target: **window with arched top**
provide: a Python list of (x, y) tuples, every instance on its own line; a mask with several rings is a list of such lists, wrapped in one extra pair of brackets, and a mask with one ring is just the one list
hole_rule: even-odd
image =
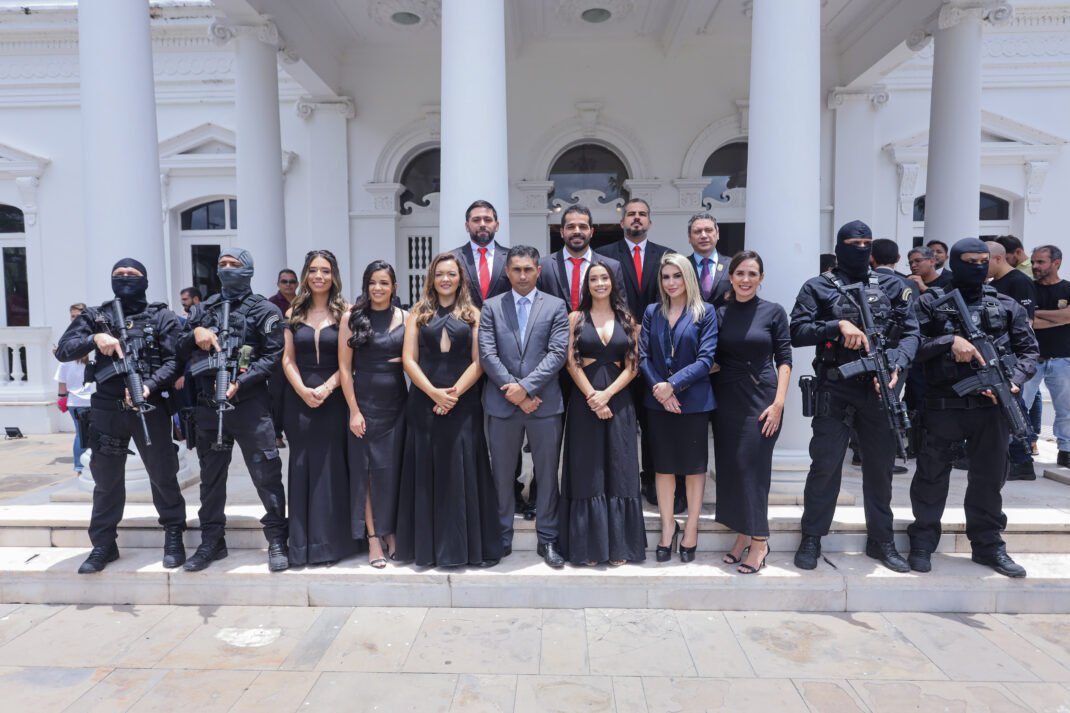
[(710, 183), (703, 192), (703, 199), (709, 198), (719, 202), (729, 202), (726, 191), (733, 188), (745, 188), (747, 183), (747, 170), (748, 144), (744, 142), (733, 142), (720, 147), (709, 156), (704, 165), (702, 175), (711, 179)]
[[(1007, 221), (1010, 217), (1010, 202), (1004, 199), (989, 193), (981, 192), (979, 196), (979, 221)], [(922, 195), (915, 199), (913, 206), (913, 222), (925, 222), (925, 204), (926, 196)]]
[(25, 223), (23, 211), (14, 206), (0, 204), (0, 233), (25, 233)]
[(219, 199), (197, 205), (181, 212), (180, 217), (180, 229), (184, 231), (237, 230), (237, 216), (236, 199)]
[(626, 166), (618, 155), (606, 147), (595, 144), (581, 144), (565, 151), (554, 163), (550, 169), (548, 179), (555, 183), (548, 197), (548, 208), (553, 209), (555, 198), (570, 203), (574, 202), (573, 194), (582, 190), (594, 190), (602, 192), (605, 196), (603, 202), (610, 203), (619, 198), (627, 200), (628, 195), (623, 183), (629, 178)]
[(180, 287), (193, 286), (198, 288), (204, 299), (220, 290), (216, 272), (218, 259), (223, 249), (230, 249), (238, 227), (237, 202), (235, 198), (222, 197), (208, 200), (181, 211), (179, 215), (180, 236), (183, 243), (181, 274), (185, 275)]
[(399, 182), (405, 187), (399, 198), (400, 213), (404, 215), (412, 214), (412, 209), (406, 207), (406, 203), (410, 202), (423, 207), (429, 206), (430, 202), (425, 199), (427, 195), (441, 192), (441, 152), (439, 148), (433, 148), (416, 155), (406, 166), (401, 175)]
[(2, 258), (2, 282), (4, 302), (3, 326), (29, 326), (28, 276), (25, 240), (25, 220), (23, 211), (15, 206), (0, 204), (0, 258)]

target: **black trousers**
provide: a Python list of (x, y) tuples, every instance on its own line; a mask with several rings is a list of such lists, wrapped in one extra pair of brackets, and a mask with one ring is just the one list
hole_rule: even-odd
[(893, 540), (893, 518), (890, 504), (893, 467), (896, 447), (872, 381), (851, 380), (845, 383), (819, 382), (817, 412), (812, 421), (813, 436), (809, 448), (812, 463), (804, 488), (804, 511), (801, 522), (802, 533), (821, 537), (827, 534), (832, 522), (840, 489), (843, 462), (852, 429), (857, 433), (862, 459), (864, 511), (869, 536), (882, 543)]
[(267, 381), (267, 386), (270, 396), (270, 412), (276, 438), (283, 438), (283, 422), (284, 396), (288, 383), (282, 369), (281, 360)]
[(216, 449), (218, 416), (215, 410), (205, 405), (199, 405), (196, 412), (197, 432), (197, 449), (201, 472), (199, 517), (202, 531), (202, 542), (214, 542), (223, 537), (225, 525), (226, 482), (234, 441), (239, 444), (254, 485), (266, 511), (261, 521), (268, 542), (285, 541), (287, 537), (287, 524), (285, 508), (285, 493), (282, 481), (282, 465), (275, 439), (275, 430), (270, 411), (270, 395), (265, 387), (255, 387), (257, 391), (236, 404), (233, 410), (224, 412), (223, 449)]
[(652, 461), (652, 454), (647, 423), (647, 411), (643, 399), (649, 387), (641, 373), (628, 385), (632, 390), (633, 401), (640, 432), (640, 475), (642, 484), (654, 483), (655, 473)]
[(97, 403), (91, 407), (90, 416), (91, 431), (90, 440), (91, 453), (90, 468), (94, 481), (92, 513), (88, 533), (93, 546), (108, 546), (116, 541), (117, 527), (123, 516), (125, 503), (125, 472), (129, 443), (133, 440), (148, 474), (153, 502), (158, 513), (160, 526), (185, 529), (186, 518), (185, 505), (177, 480), (178, 460), (172, 440), (171, 418), (162, 403), (145, 415), (152, 446), (146, 446), (140, 419), (135, 412), (102, 407), (99, 400), (93, 399)]
[(934, 552), (942, 534), (941, 520), (948, 493), (950, 472), (960, 443), (965, 440), (969, 465), (964, 503), (967, 535), (975, 554), (990, 554), (1004, 546), (1000, 532), (1006, 527), (1006, 517), (1002, 510), (1001, 490), (1005, 481), (1009, 425), (1001, 410), (994, 406), (972, 409), (925, 409), (923, 441), (910, 491), (912, 507), (915, 520), (908, 528), (911, 547)]

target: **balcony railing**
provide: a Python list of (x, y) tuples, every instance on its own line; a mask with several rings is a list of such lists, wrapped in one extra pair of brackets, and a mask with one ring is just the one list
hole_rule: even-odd
[(40, 401), (44, 399), (50, 399), (55, 390), (53, 378), (57, 363), (52, 353), (50, 343), (52, 332), (51, 327), (0, 327), (0, 402)]

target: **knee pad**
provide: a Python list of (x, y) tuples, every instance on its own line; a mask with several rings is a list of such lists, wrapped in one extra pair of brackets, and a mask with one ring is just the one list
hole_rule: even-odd
[(97, 446), (101, 455), (110, 456), (124, 456), (133, 453), (128, 449), (130, 437), (126, 436), (115, 436), (103, 433), (97, 433)]

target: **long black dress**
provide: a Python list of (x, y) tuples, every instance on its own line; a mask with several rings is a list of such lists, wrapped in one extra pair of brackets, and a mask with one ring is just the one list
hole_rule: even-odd
[[(497, 496), (491, 473), (483, 423), (483, 410), (478, 385), (463, 394), (450, 412), (443, 416), (433, 413), (434, 403), (420, 388), (410, 388), (406, 409), (406, 434), (399, 493), (395, 558), (403, 562), (412, 561), (421, 566), (457, 566), (498, 559), (503, 556), (501, 528), (497, 512)], [(440, 309), (418, 333), (418, 362), (425, 375), (437, 389), (452, 386), (472, 362), (472, 331), (470, 325), (452, 316), (448, 309)], [(450, 344), (448, 353), (441, 350), (442, 330), (448, 334)]]
[[(317, 408), (310, 408), (288, 383), (284, 396), (284, 430), (290, 447), (287, 491), (289, 515), (289, 558), (292, 566), (335, 561), (356, 553), (359, 545), (351, 533), (349, 499), (349, 481), (346, 452), (348, 424), (347, 407), (342, 393), (337, 389)], [(320, 329), (317, 355), (316, 330), (305, 324), (291, 326), (297, 367), (306, 386), (314, 388), (324, 383), (338, 368), (338, 327), (334, 325)]]
[[(608, 420), (601, 420), (589, 407), (579, 388), (573, 388), (568, 401), (561, 492), (561, 543), (571, 562), (580, 563), (629, 560), (640, 561), (646, 558), (646, 534), (641, 500), (635, 412), (630, 389), (625, 388), (613, 396), (607, 404), (614, 415)], [(622, 325), (617, 322), (607, 345), (603, 344), (593, 324), (588, 319), (578, 338), (580, 356), (596, 360), (582, 368), (593, 389), (603, 390), (618, 378), (628, 350), (628, 338)]]
[[(358, 406), (365, 419), (366, 429), (364, 436), (358, 439), (350, 430), (348, 445), (351, 505), (352, 535), (361, 539), (367, 532), (379, 536), (394, 534), (396, 526), (399, 480), (405, 433), (405, 408), (408, 389), (401, 361), (390, 361), (401, 357), (404, 335), (403, 322), (390, 330), (394, 309), (370, 310), (372, 333), (367, 341), (354, 350), (352, 363), (354, 390)], [(370, 485), (373, 521), (369, 527), (365, 521), (365, 506)]]
[(759, 416), (774, 401), (778, 380), (777, 368), (783, 364), (791, 365), (791, 349), (787, 315), (781, 305), (755, 297), (745, 302), (730, 301), (718, 309), (719, 336), (717, 362), (721, 369), (712, 377), (718, 409), (714, 412), (714, 431), (716, 478), (716, 521), (739, 533), (762, 537), (768, 536), (768, 498), (771, 476), (772, 454), (780, 429), (771, 437), (763, 436)]

